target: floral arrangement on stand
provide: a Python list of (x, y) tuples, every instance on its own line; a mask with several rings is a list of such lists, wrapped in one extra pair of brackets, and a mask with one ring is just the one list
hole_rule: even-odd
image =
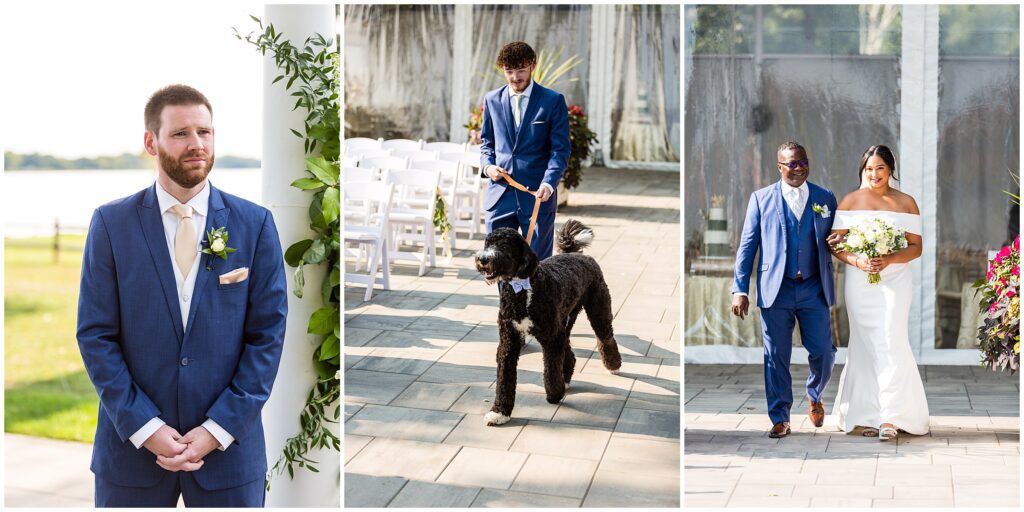
[(985, 316), (983, 326), (978, 329), (979, 348), (982, 353), (982, 364), (994, 371), (1009, 371), (1013, 373), (1019, 368), (1020, 346), (1020, 299), (1019, 295), (1020, 275), (1020, 238), (1018, 234), (1012, 244), (1003, 247), (990, 262), (985, 279), (980, 279), (972, 285), (981, 296), (980, 307)]
[(467, 124), (462, 126), (468, 130), (468, 142), (471, 144), (481, 144), (481, 129), (484, 105), (482, 101), (478, 106), (472, 109)]

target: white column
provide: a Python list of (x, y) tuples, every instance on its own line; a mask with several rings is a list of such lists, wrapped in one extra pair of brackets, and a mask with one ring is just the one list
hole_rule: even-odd
[(456, 4), (455, 6), (454, 21), (452, 74), (451, 79), (452, 87), (451, 94), (450, 131), (449, 138), (451, 142), (462, 143), (467, 140), (468, 131), (462, 126), (467, 122), (470, 112), (467, 108), (475, 99), (470, 97), (471, 82), (472, 74), (468, 72), (472, 67), (473, 15), (473, 5)]
[[(264, 60), (263, 87), (263, 201), (273, 214), (284, 250), (297, 241), (312, 237), (307, 211), (312, 195), (288, 186), (296, 179), (305, 176), (303, 141), (290, 132), (290, 127), (302, 132), (305, 111), (301, 109), (293, 111), (294, 99), (284, 87), (285, 80), (271, 86), (271, 81), (280, 73), (269, 54)], [(286, 439), (300, 432), (299, 415), (316, 377), (311, 361), (317, 338), (306, 333), (308, 319), (312, 312), (322, 306), (319, 291), (326, 267), (306, 266), (304, 299), (297, 299), (293, 293), (292, 267), (287, 267), (289, 312), (283, 354), (272, 394), (263, 411), (268, 464), (273, 465), (281, 455)], [(273, 478), (266, 500), (266, 507), (340, 507), (340, 454), (332, 450), (314, 450), (309, 457), (318, 462), (319, 474), (296, 466), (294, 480), (286, 472)], [(331, 39), (335, 37), (335, 8), (329, 5), (265, 5), (263, 20), (265, 25), (270, 24), (299, 48), (308, 36), (318, 32)]]
[(591, 129), (598, 135), (599, 147), (603, 161), (594, 163), (607, 165), (611, 152), (611, 115), (613, 80), (615, 33), (615, 5), (593, 5), (591, 19), (589, 82), (587, 112)]
[(903, 18), (901, 64), (901, 105), (899, 163), (900, 188), (917, 199), (923, 222), (923, 256), (911, 263), (915, 284), (910, 319), (910, 342), (922, 363), (930, 351), (934, 354), (936, 319), (936, 287), (935, 280), (937, 236), (936, 226), (937, 208), (937, 146), (939, 24), (939, 7), (934, 5), (902, 5)]

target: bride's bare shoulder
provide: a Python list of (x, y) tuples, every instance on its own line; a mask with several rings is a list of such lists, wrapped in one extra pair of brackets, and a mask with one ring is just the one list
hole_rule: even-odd
[(863, 189), (859, 189), (846, 194), (839, 203), (837, 208), (840, 210), (851, 210), (864, 209), (864, 201), (865, 197), (863, 193)]
[(920, 214), (919, 208), (914, 198), (908, 194), (901, 191), (896, 191), (899, 193), (895, 196), (897, 205), (902, 213)]

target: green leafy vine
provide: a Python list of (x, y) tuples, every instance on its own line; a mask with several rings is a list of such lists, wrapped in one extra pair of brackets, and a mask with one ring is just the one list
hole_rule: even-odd
[(290, 186), (313, 193), (309, 210), (310, 227), (316, 236), (294, 243), (285, 252), (285, 262), (294, 269), (294, 294), (301, 299), (304, 283), (304, 266), (326, 264), (329, 270), (320, 287), (320, 295), (323, 305), (309, 317), (307, 332), (320, 338), (312, 362), (319, 378), (309, 393), (299, 419), (302, 431), (287, 440), (281, 455), (268, 472), (266, 486), (269, 491), (271, 477), (286, 471), (293, 478), (295, 465), (317, 473), (316, 461), (308, 458), (308, 451), (318, 448), (331, 448), (340, 451), (340, 438), (329, 429), (331, 423), (338, 423), (340, 416), (340, 269), (339, 265), (340, 231), (340, 124), (339, 107), (340, 57), (333, 38), (315, 34), (307, 38), (301, 47), (294, 46), (271, 24), (265, 25), (258, 17), (250, 16), (259, 26), (259, 33), (242, 36), (234, 29), (237, 38), (255, 46), (262, 55), (270, 54), (281, 73), (271, 84), (286, 80), (284, 86), (296, 99), (292, 110), (303, 109), (306, 113), (302, 132), (291, 128), (293, 134), (303, 139), (306, 154), (305, 167), (310, 176), (295, 180)]

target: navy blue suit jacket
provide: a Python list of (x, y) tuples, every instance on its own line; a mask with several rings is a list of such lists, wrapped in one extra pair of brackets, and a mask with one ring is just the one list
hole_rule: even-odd
[[(509, 171), (514, 179), (533, 191), (538, 190), (542, 181), (552, 187), (552, 191), (557, 191), (557, 185), (567, 166), (570, 150), (568, 108), (563, 95), (534, 83), (532, 91), (517, 135), (510, 102), (506, 92), (508, 85), (485, 94), (481, 131), (481, 172), (488, 165), (496, 165)], [(505, 180), (492, 181), (488, 179), (489, 184), (485, 192), (483, 208), (491, 212), (501, 203), (512, 208), (510, 212), (492, 212), (496, 218), (508, 213), (514, 213), (516, 206), (527, 213), (532, 212), (535, 196), (510, 187)], [(558, 198), (554, 196), (541, 206), (541, 211), (555, 213)], [(505, 193), (515, 195), (517, 201), (500, 201)]]
[[(787, 243), (786, 238), (785, 208), (788, 208), (782, 194), (780, 181), (752, 193), (749, 201), (737, 255), (732, 292), (748, 293), (755, 256), (760, 251), (760, 264), (757, 281), (757, 306), (764, 308), (771, 307), (777, 295), (785, 273)], [(818, 253), (819, 275), (828, 306), (834, 305), (833, 262), (826, 241), (834, 222), (837, 200), (832, 192), (808, 181), (809, 196), (805, 208), (812, 208), (815, 204), (828, 207), (829, 217), (814, 212), (814, 227)]]
[[(96, 475), (121, 486), (146, 487), (156, 484), (166, 472), (155, 463), (155, 455), (130, 443), (129, 437), (154, 417), (159, 417), (183, 435), (210, 417), (236, 439), (225, 451), (215, 450), (206, 456), (204, 466), (193, 473), (200, 486), (209, 490), (233, 487), (264, 477), (267, 468), (261, 410), (270, 393), (277, 372), (283, 345), (287, 307), (286, 285), (281, 248), (273, 218), (267, 209), (220, 191), (211, 186), (206, 229), (225, 227), (229, 234), (229, 246), (237, 250), (225, 260), (202, 253), (187, 325), (183, 330), (174, 275), (154, 185), (131, 196), (101, 206), (94, 212), (84, 252), (79, 303), (77, 337), (85, 367), (101, 399), (91, 467)], [(240, 267), (249, 267), (249, 277), (243, 282), (221, 285), (217, 276)]]

